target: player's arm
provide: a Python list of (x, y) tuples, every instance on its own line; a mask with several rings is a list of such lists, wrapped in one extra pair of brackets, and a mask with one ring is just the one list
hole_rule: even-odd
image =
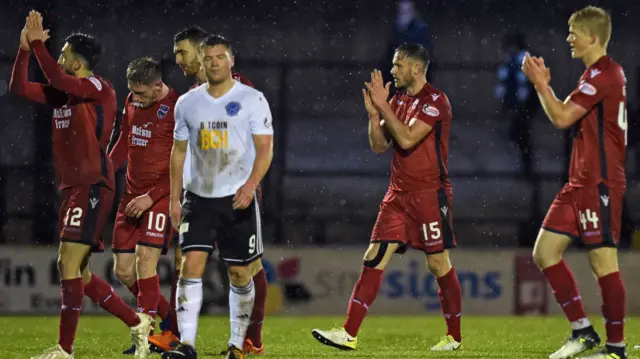
[(66, 74), (49, 52), (42, 41), (38, 40), (31, 41), (31, 46), (43, 72), (49, 83), (53, 87), (68, 94), (81, 98), (100, 100), (104, 94), (102, 91), (102, 83), (95, 78), (80, 78)]
[(416, 118), (411, 119), (410, 124), (405, 124), (398, 119), (393, 110), (389, 104), (386, 104), (380, 107), (380, 112), (385, 122), (385, 128), (388, 129), (396, 144), (405, 150), (411, 149), (430, 133), (433, 128), (433, 124), (426, 121), (420, 121)]
[(385, 130), (384, 125), (384, 121), (381, 121), (379, 114), (373, 116), (369, 116), (369, 126), (368, 130), (370, 147), (374, 153), (379, 154), (384, 153), (390, 146), (391, 142), (391, 138), (389, 133)]
[(586, 114), (588, 110), (581, 105), (571, 100), (571, 95), (564, 102), (558, 99), (550, 86), (545, 85), (535, 87), (542, 106), (549, 119), (556, 128), (563, 129), (570, 127)]
[(28, 67), (30, 51), (20, 49), (14, 63), (12, 74), (9, 86), (10, 91), (31, 101), (43, 104), (48, 104), (54, 106), (60, 106), (67, 102), (67, 96), (63, 93), (47, 85), (39, 83), (29, 82), (28, 77)]
[(117, 141), (114, 146), (110, 151), (109, 156), (116, 170), (120, 169), (124, 163), (127, 159), (128, 152), (128, 145), (129, 125), (128, 116), (126, 111), (129, 98), (127, 98), (120, 122), (120, 133)]
[(272, 117), (268, 102), (261, 94), (256, 102), (255, 109), (249, 120), (250, 124), (250, 128), (256, 152), (256, 157), (247, 183), (256, 188), (267, 173), (272, 161), (273, 155), (273, 136)]
[(184, 164), (188, 148), (189, 130), (186, 121), (182, 115), (182, 101), (179, 99), (176, 105), (174, 114), (175, 116), (174, 139), (170, 159), (170, 201), (173, 203), (179, 203), (181, 198), (183, 183), (183, 178)]

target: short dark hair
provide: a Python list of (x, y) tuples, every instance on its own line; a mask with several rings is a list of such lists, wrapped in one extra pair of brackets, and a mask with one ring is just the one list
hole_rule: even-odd
[(162, 70), (159, 62), (156, 61), (149, 57), (143, 57), (145, 58), (134, 59), (129, 65), (126, 72), (126, 78), (129, 83), (145, 85), (149, 85), (156, 81), (162, 80)]
[(177, 33), (174, 37), (174, 43), (182, 41), (187, 40), (197, 46), (207, 37), (207, 32), (199, 26), (195, 25), (184, 29)]
[(407, 58), (420, 61), (424, 64), (424, 70), (426, 71), (429, 65), (430, 60), (429, 55), (427, 49), (423, 45), (414, 43), (405, 44), (401, 45), (397, 48), (395, 52)]
[(99, 41), (91, 35), (80, 33), (74, 33), (66, 37), (65, 41), (71, 46), (71, 51), (75, 54), (80, 56), (86, 63), (87, 67), (91, 70), (95, 69), (99, 64), (102, 51), (102, 47)]
[(228, 39), (221, 35), (216, 34), (212, 35), (209, 35), (204, 39), (200, 45), (199, 49), (200, 51), (206, 47), (223, 46), (229, 51), (229, 53), (233, 55), (233, 51), (232, 48), (231, 43)]

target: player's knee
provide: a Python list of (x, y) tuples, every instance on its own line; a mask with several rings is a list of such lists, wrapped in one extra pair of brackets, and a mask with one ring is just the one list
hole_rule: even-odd
[(371, 243), (365, 255), (363, 264), (365, 267), (379, 269), (384, 269), (388, 263), (390, 259), (390, 255), (397, 249), (398, 244), (390, 244), (386, 242), (379, 243)]
[(251, 271), (250, 266), (228, 266), (228, 274), (230, 282), (232, 285), (241, 287), (246, 285), (250, 282), (251, 278)]
[(603, 247), (595, 249), (589, 251), (588, 254), (590, 265), (594, 274), (597, 278), (601, 278), (612, 273), (619, 271), (618, 259), (617, 254), (617, 249), (612, 247)]
[(427, 266), (429, 270), (434, 276), (438, 278), (443, 276), (447, 274), (451, 270), (452, 266), (448, 253), (448, 251), (443, 251), (445, 252), (435, 254), (427, 255)]
[(58, 255), (57, 265), (60, 276), (62, 280), (74, 279), (80, 277), (81, 273), (81, 259), (79, 260), (75, 257), (71, 255), (65, 255), (65, 253), (60, 253), (59, 257)]
[(156, 270), (158, 261), (161, 254), (161, 249), (157, 248), (149, 247), (139, 246), (136, 250), (136, 269), (138, 278), (147, 278), (152, 277), (156, 275)]
[(127, 268), (120, 266), (115, 266), (114, 271), (115, 276), (126, 286), (129, 287), (133, 285), (136, 281), (136, 273), (129, 268)]
[(251, 263), (250, 267), (251, 275), (252, 277), (259, 273), (263, 268), (262, 263), (263, 262), (259, 259), (258, 259)]
[(181, 273), (181, 278), (202, 278), (204, 273), (207, 260), (209, 254), (207, 252), (191, 251), (184, 254), (182, 258)]

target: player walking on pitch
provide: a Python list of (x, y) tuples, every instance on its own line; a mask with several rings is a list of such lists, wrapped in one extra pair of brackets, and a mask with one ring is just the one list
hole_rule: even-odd
[[(262, 257), (263, 249), (259, 210), (255, 193), (258, 185), (268, 170), (272, 157), (273, 138), (272, 119), (268, 103), (261, 92), (235, 81), (231, 72), (234, 60), (231, 45), (224, 37), (212, 35), (205, 38), (198, 50), (198, 56), (207, 77), (207, 82), (180, 97), (176, 106), (176, 123), (171, 161), (171, 218), (174, 228), (179, 229), (183, 260), (177, 294), (178, 302), (178, 321), (181, 337), (181, 345), (173, 351), (163, 353), (163, 358), (197, 358), (195, 343), (199, 314), (202, 303), (202, 279), (208, 255), (218, 246), (221, 258), (227, 263), (231, 286), (229, 298), (231, 333), (227, 355), (228, 359), (244, 358), (243, 347), (256, 295), (249, 265)], [(189, 175), (183, 187), (183, 172), (187, 150), (190, 154)], [(184, 188), (185, 192), (182, 207), (179, 202)], [(211, 230), (217, 233), (212, 238)]]
[(606, 54), (612, 28), (610, 15), (601, 8), (589, 6), (576, 12), (570, 17), (568, 42), (571, 47), (572, 57), (581, 60), (587, 68), (581, 76), (577, 87), (564, 102), (557, 98), (550, 86), (550, 73), (542, 58), (526, 56), (523, 61), (522, 70), (535, 87), (545, 112), (555, 127), (563, 129), (573, 127), (574, 135), (568, 183), (559, 192), (551, 205), (537, 239), (533, 253), (534, 260), (542, 270), (553, 290), (556, 298), (571, 324), (572, 334), (561, 348), (548, 357), (552, 359), (570, 358), (600, 344), (600, 339), (586, 316), (574, 276), (562, 258), (563, 252), (573, 239), (582, 240), (588, 250), (588, 258), (601, 289), (602, 307), (607, 336), (606, 346), (602, 351), (584, 358), (595, 359), (602, 358), (617, 359), (626, 358), (624, 338), (624, 324), (626, 308), (626, 292), (618, 266), (617, 247), (620, 237), (623, 198), (626, 186), (625, 161), (627, 132), (625, 76), (622, 67)]
[[(100, 58), (100, 46), (94, 38), (83, 34), (73, 34), (67, 38), (58, 62), (54, 60), (44, 45), (49, 33), (43, 30), (42, 16), (37, 12), (31, 10), (20, 38), (20, 50), (15, 62), (10, 87), (11, 91), (23, 96), (32, 101), (53, 106), (53, 151), (56, 179), (62, 199), (59, 218), (60, 240), (58, 267), (61, 280), (61, 307), (58, 345), (33, 358), (40, 359), (58, 359), (73, 358), (73, 347), (84, 295), (123, 321), (130, 327), (133, 340), (141, 348), (147, 347), (146, 340), (151, 322), (147, 315), (135, 313), (113, 290), (104, 280), (89, 271), (88, 264), (92, 252), (102, 252), (104, 246), (101, 236), (101, 232), (110, 212), (114, 196), (114, 169), (105, 152), (117, 110), (115, 92), (109, 83), (92, 73)], [(31, 50), (33, 51), (49, 84), (28, 83), (28, 63)], [(137, 358), (147, 358), (147, 352), (136, 352)]]
[(445, 337), (430, 349), (434, 351), (453, 351), (461, 348), (461, 288), (455, 271), (450, 262), (448, 250), (456, 247), (452, 226), (452, 214), (451, 209), (452, 189), (447, 170), (448, 146), (452, 116), (450, 103), (446, 95), (427, 82), (426, 75), (429, 60), (426, 48), (416, 44), (405, 44), (396, 50), (391, 71), (396, 87), (403, 90), (387, 102), (390, 84), (384, 86), (381, 73), (377, 70), (371, 74), (371, 81), (363, 92), (365, 106), (369, 116), (369, 139), (372, 150), (376, 153), (383, 153), (392, 145), (394, 150), (390, 187), (382, 202), (369, 247), (364, 256), (364, 265), (359, 279), (355, 285), (348, 309), (346, 321), (341, 328), (329, 330), (312, 330), (313, 336), (323, 344), (346, 350), (356, 349), (358, 332), (369, 307), (373, 304), (382, 282), (384, 270), (394, 253), (403, 253), (410, 246), (425, 253), (427, 266), (436, 277), (440, 288), (439, 295), (442, 309), (448, 329)]
[(160, 64), (149, 58), (142, 58), (132, 61), (127, 70), (128, 87), (131, 91), (126, 100), (121, 124), (120, 137), (110, 153), (115, 168), (121, 167), (124, 162), (128, 160), (125, 193), (119, 205), (113, 232), (114, 267), (116, 275), (127, 288), (138, 298), (137, 307), (141, 312), (151, 316), (154, 321), (157, 313), (166, 322), (176, 322), (175, 311), (160, 291), (160, 282), (156, 271), (160, 255), (166, 253), (171, 242), (173, 231), (169, 221), (169, 193), (170, 179), (169, 170), (170, 154), (173, 142), (174, 110), (178, 95), (163, 82)]

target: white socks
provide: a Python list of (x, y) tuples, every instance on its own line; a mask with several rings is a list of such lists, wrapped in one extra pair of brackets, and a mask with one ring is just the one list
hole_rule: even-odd
[[(231, 285), (229, 297), (230, 315), (231, 337), (228, 343), (242, 350), (247, 330), (251, 322), (251, 316), (253, 309), (255, 294), (253, 281), (252, 278), (248, 285), (244, 287), (236, 287)], [(181, 335), (184, 339), (184, 335), (181, 328)]]
[(578, 330), (586, 328), (590, 326), (591, 326), (591, 324), (588, 318), (583, 318), (576, 321), (572, 322), (571, 323), (571, 329), (574, 330)]
[(176, 307), (178, 326), (181, 337), (181, 342), (195, 348), (195, 344), (198, 325), (198, 321), (203, 299), (203, 294), (202, 279), (191, 279), (183, 278), (179, 280), (176, 297)]

